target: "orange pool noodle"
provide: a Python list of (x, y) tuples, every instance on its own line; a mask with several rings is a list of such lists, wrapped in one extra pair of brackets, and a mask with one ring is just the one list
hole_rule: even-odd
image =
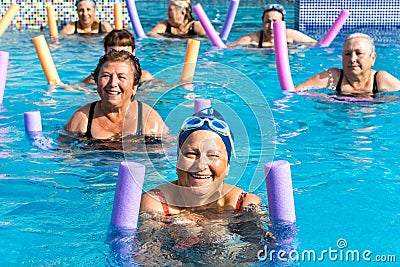
[(61, 81), (59, 77), (55, 66), (45, 39), (43, 35), (41, 35), (31, 39), (33, 42), (40, 61), (42, 68), (45, 74), (47, 80), (49, 84), (57, 84), (61, 83)]
[(0, 36), (1, 36), (10, 24), (12, 20), (16, 15), (19, 10), (20, 6), (17, 4), (13, 3), (10, 7), (5, 13), (0, 21)]
[(54, 8), (51, 4), (47, 4), (46, 7), (48, 21), (48, 25), (50, 33), (50, 36), (54, 37), (58, 36), (58, 29), (56, 21), (56, 16)]
[(180, 77), (181, 82), (191, 82), (193, 79), (196, 65), (197, 61), (200, 44), (200, 41), (191, 39), (188, 39), (188, 40), (184, 62), (184, 66), (182, 71), (181, 78)]
[(115, 2), (114, 5), (114, 13), (115, 25), (115, 29), (120, 30), (123, 28), (122, 21), (122, 6), (120, 2)]

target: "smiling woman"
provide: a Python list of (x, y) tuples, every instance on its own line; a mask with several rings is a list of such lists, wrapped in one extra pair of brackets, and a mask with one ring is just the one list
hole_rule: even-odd
[(97, 91), (101, 99), (80, 108), (75, 112), (65, 126), (65, 130), (86, 137), (87, 139), (118, 140), (124, 135), (151, 136), (160, 137), (169, 131), (159, 114), (149, 106), (134, 99), (141, 75), (140, 65), (138, 59), (130, 53), (122, 50), (123, 51), (113, 51), (101, 57), (97, 66), (94, 72), (94, 79), (97, 85)]
[(192, 9), (191, 5), (190, 0), (171, 0), (166, 13), (168, 17), (168, 20), (164, 20), (158, 23), (148, 34), (153, 36), (159, 34), (168, 34), (172, 37), (188, 37), (196, 35), (205, 35), (206, 33), (204, 29), (199, 21), (195, 21), (192, 13)]
[(110, 32), (113, 28), (106, 22), (96, 21), (96, 4), (94, 0), (76, 0), (76, 4), (78, 16), (78, 21), (68, 23), (63, 29), (62, 32), (64, 34), (84, 34), (103, 33)]
[(363, 96), (371, 96), (379, 92), (390, 91), (396, 91), (400, 90), (400, 81), (386, 71), (376, 71), (371, 68), (375, 65), (376, 56), (375, 47), (373, 39), (368, 35), (361, 33), (352, 33), (345, 40), (342, 49), (342, 69), (335, 68), (331, 68), (319, 73), (300, 84), (295, 88), (298, 92), (307, 88), (328, 88), (336, 91), (336, 93), (344, 95)]

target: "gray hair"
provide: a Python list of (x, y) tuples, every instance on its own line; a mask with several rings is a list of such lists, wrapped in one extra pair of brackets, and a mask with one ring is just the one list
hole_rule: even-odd
[(375, 48), (374, 41), (369, 35), (362, 33), (356, 32), (358, 33), (354, 33), (347, 36), (343, 44), (345, 44), (347, 41), (358, 38), (363, 38), (367, 40), (367, 43), (370, 47), (371, 56), (375, 51)]

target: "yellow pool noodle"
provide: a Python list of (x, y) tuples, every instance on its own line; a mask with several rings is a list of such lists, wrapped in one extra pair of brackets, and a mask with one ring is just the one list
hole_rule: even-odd
[(61, 81), (59, 77), (48, 47), (47, 43), (44, 37), (44, 35), (42, 35), (32, 38), (32, 39), (37, 53), (43, 70), (45, 74), (47, 80), (49, 84), (57, 84), (61, 83)]
[(180, 80), (182, 82), (191, 82), (193, 79), (196, 65), (197, 61), (200, 44), (200, 41), (192, 39), (188, 39), (185, 58), (184, 60), (184, 64)]
[(48, 21), (48, 25), (50, 33), (50, 36), (54, 37), (58, 36), (58, 29), (56, 21), (56, 16), (54, 8), (51, 4), (47, 4), (46, 7)]
[(0, 36), (1, 36), (10, 24), (12, 20), (16, 15), (19, 10), (20, 6), (17, 4), (13, 3), (10, 7), (5, 13), (0, 21)]
[(114, 13), (115, 25), (115, 29), (120, 30), (123, 28), (122, 21), (122, 6), (120, 2), (115, 2), (114, 5)]

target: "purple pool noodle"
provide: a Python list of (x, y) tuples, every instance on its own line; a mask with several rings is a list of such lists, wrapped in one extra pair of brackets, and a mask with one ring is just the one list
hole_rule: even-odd
[(278, 74), (279, 82), (280, 80), (280, 85), (282, 90), (295, 91), (294, 85), (291, 74), (288, 56), (288, 51), (286, 33), (286, 25), (284, 21), (273, 22), (274, 42), (274, 46), (276, 62)]
[(145, 166), (141, 164), (133, 162), (124, 162), (119, 165), (118, 179), (116, 185), (112, 215), (111, 224), (117, 227), (128, 229), (137, 229), (138, 216), (140, 207), (141, 196), (145, 173)]
[(26, 112), (24, 113), (25, 131), (30, 132), (41, 132), (42, 130), (41, 116), (40, 111), (34, 111), (32, 112)]
[(229, 6), (226, 17), (225, 18), (223, 26), (219, 36), (220, 36), (221, 39), (225, 41), (227, 40), (236, 15), (239, 4), (239, 0), (231, 0)]
[(137, 38), (140, 39), (146, 38), (147, 37), (143, 29), (140, 21), (139, 18), (134, 0), (126, 0), (126, 3), (130, 19)]
[(195, 12), (201, 23), (209, 38), (213, 44), (215, 46), (219, 48), (225, 48), (226, 46), (218, 35), (204, 11), (200, 3), (198, 3), (193, 7), (193, 11)]
[(337, 35), (344, 24), (346, 20), (349, 16), (350, 14), (347, 10), (343, 9), (331, 27), (326, 34), (320, 41), (317, 45), (317, 46), (328, 47)]
[(282, 160), (277, 160), (279, 161), (270, 162), (265, 165), (266, 183), (268, 198), (268, 203), (270, 216), (273, 222), (277, 222), (282, 221), (292, 223), (296, 221), (295, 214), (294, 199), (293, 194), (291, 174), (290, 168), (290, 164), (286, 161)]
[(9, 56), (9, 53), (7, 52), (0, 51), (0, 104), (2, 104), (3, 100), (4, 93), (6, 81), (7, 72)]
[(194, 104), (194, 113), (196, 113), (201, 110), (211, 107), (211, 101), (208, 99), (200, 98), (196, 98)]

